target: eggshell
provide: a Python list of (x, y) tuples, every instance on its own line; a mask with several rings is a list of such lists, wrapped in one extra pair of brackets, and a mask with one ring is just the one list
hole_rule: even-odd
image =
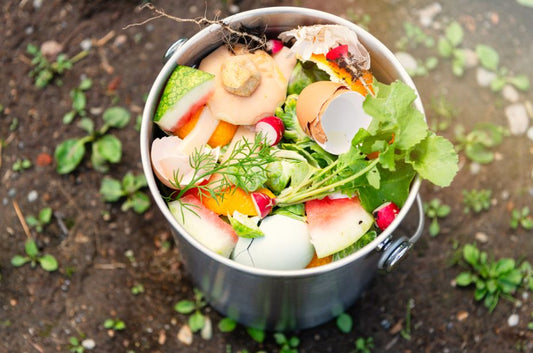
[(305, 133), (313, 139), (327, 151), (333, 154), (338, 155), (347, 151), (350, 147), (351, 141), (360, 128), (368, 128), (372, 118), (363, 110), (362, 105), (365, 97), (359, 93), (351, 90), (341, 84), (328, 81), (319, 81), (309, 85), (301, 92), (297, 102), (296, 113), (300, 124)]
[(259, 227), (265, 235), (264, 237), (250, 239), (240, 237), (233, 252), (232, 257), (235, 261), (245, 265), (264, 269), (277, 270), (295, 270), (305, 268), (312, 258), (315, 252), (314, 248), (310, 242), (308, 228), (306, 223), (287, 216), (279, 215), (274, 215), (264, 218)]

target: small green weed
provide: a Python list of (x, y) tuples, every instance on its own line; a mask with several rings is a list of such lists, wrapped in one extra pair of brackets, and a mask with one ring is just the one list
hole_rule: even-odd
[(41, 209), (37, 217), (32, 215), (25, 217), (26, 223), (27, 221), (28, 226), (33, 227), (36, 231), (40, 233), (46, 225), (50, 224), (52, 218), (53, 212), (51, 208), (50, 207), (46, 207), (42, 209)]
[(26, 51), (33, 57), (31, 61), (32, 69), (30, 72), (30, 77), (34, 78), (34, 83), (37, 88), (45, 88), (50, 82), (55, 81), (56, 84), (60, 86), (63, 82), (58, 78), (66, 71), (71, 69), (74, 64), (85, 57), (89, 53), (86, 51), (82, 51), (70, 60), (65, 54), (60, 53), (54, 62), (50, 62), (42, 53), (38, 47), (32, 44), (28, 44)]
[(103, 324), (104, 328), (109, 329), (107, 330), (120, 331), (126, 329), (126, 324), (122, 320), (114, 318), (109, 318), (105, 320)]
[(478, 190), (472, 189), (474, 190), (462, 190), (463, 198), (464, 209), (464, 213), (468, 213), (472, 212), (477, 213), (490, 209), (492, 192), (490, 189), (484, 189)]
[(86, 78), (81, 81), (79, 86), (70, 91), (70, 95), (72, 99), (72, 109), (63, 116), (63, 124), (70, 124), (77, 115), (83, 118), (87, 116), (86, 110), (86, 97), (85, 92), (92, 87), (92, 80)]
[(84, 353), (85, 351), (85, 349), (82, 344), (83, 334), (81, 338), (74, 337), (76, 336), (71, 336), (69, 339), (69, 347), (70, 352), (75, 353)]
[(366, 337), (368, 338), (360, 337), (355, 341), (355, 351), (352, 352), (355, 353), (371, 353), (371, 351), (374, 347), (374, 342), (372, 337)]
[(16, 267), (24, 266), (26, 263), (30, 263), (33, 269), (38, 264), (46, 271), (51, 272), (56, 271), (58, 267), (57, 261), (53, 255), (40, 253), (35, 240), (29, 238), (25, 243), (25, 256), (21, 255), (15, 255), (11, 260), (11, 264)]
[(254, 328), (250, 327), (247, 327), (246, 330), (247, 334), (255, 341), (259, 343), (265, 342), (264, 341), (266, 337), (266, 334), (264, 330)]
[(287, 337), (282, 333), (274, 333), (274, 338), (276, 342), (280, 347), (280, 353), (298, 353), (298, 349), (297, 348), (300, 343), (299, 337), (293, 336), (289, 338)]
[(143, 174), (136, 176), (129, 172), (128, 172), (121, 181), (108, 177), (103, 178), (100, 189), (100, 193), (106, 202), (115, 202), (123, 198), (127, 199), (122, 203), (121, 210), (124, 211), (131, 209), (140, 214), (145, 212), (150, 206), (150, 200), (147, 194), (139, 190), (147, 186), (147, 182)]
[(230, 333), (228, 332), (233, 332), (237, 326), (237, 322), (231, 318), (227, 317), (222, 319), (221, 319), (218, 324), (218, 328), (221, 332)]
[(405, 325), (400, 332), (401, 336), (405, 339), (407, 340), (411, 340), (411, 323), (412, 309), (414, 308), (415, 304), (414, 299), (410, 298), (407, 303), (406, 308)]
[(486, 164), (491, 163), (494, 159), (494, 153), (492, 149), (498, 146), (503, 142), (503, 138), (508, 135), (508, 131), (503, 127), (490, 123), (478, 123), (472, 131), (466, 134), (462, 125), (456, 125), (455, 133), (455, 137), (457, 141), (456, 148), (458, 152), (464, 150), (466, 157), (472, 161), (482, 164)]
[(134, 295), (138, 295), (142, 293), (144, 293), (145, 290), (143, 285), (141, 283), (137, 283), (133, 285), (131, 289), (131, 293)]
[(344, 333), (348, 333), (352, 330), (353, 326), (353, 320), (351, 316), (346, 313), (341, 313), (336, 319), (336, 325), (339, 330)]
[(403, 26), (405, 35), (400, 38), (396, 43), (396, 47), (400, 50), (405, 51), (409, 49), (416, 49), (420, 45), (421, 45), (427, 48), (432, 48), (435, 46), (435, 42), (434, 38), (424, 32), (423, 29), (410, 22), (404, 22)]
[(526, 91), (530, 88), (530, 83), (527, 75), (511, 75), (509, 69), (503, 66), (500, 66), (500, 58), (498, 52), (493, 48), (487, 45), (482, 44), (478, 44), (475, 49), (477, 55), (480, 61), (482, 67), (495, 73), (496, 77), (491, 82), (490, 86), (492, 91), (497, 92), (501, 91), (506, 84), (510, 84), (522, 91)]
[(530, 263), (524, 262), (519, 268), (513, 258), (503, 258), (496, 261), (489, 260), (487, 253), (479, 250), (475, 245), (468, 244), (463, 247), (463, 258), (470, 267), (470, 271), (466, 271), (459, 274), (456, 278), (457, 285), (462, 286), (467, 286), (474, 284), (476, 288), (474, 295), (476, 301), (482, 301), (491, 313), (497, 305), (501, 297), (511, 300), (513, 300), (512, 294), (516, 292), (521, 285), (529, 282), (529, 288), (533, 287), (532, 273)]
[(28, 159), (17, 159), (13, 165), (12, 168), (13, 171), (17, 172), (21, 172), (32, 167), (32, 162)]
[(56, 169), (58, 173), (63, 174), (69, 173), (76, 169), (81, 162), (86, 152), (85, 146), (88, 142), (92, 144), (91, 160), (93, 168), (101, 172), (106, 172), (108, 169), (107, 163), (118, 163), (122, 155), (122, 145), (120, 140), (116, 137), (107, 133), (110, 128), (123, 128), (130, 122), (130, 114), (126, 109), (119, 107), (112, 107), (105, 110), (103, 116), (104, 124), (99, 130), (95, 130), (93, 121), (88, 118), (81, 118), (79, 125), (88, 135), (81, 138), (75, 138), (66, 140), (56, 147), (54, 155), (57, 163)]
[(178, 302), (174, 307), (175, 311), (181, 314), (190, 315), (188, 319), (188, 323), (190, 328), (192, 332), (196, 332), (200, 330), (204, 327), (205, 323), (205, 317), (203, 313), (202, 315), (202, 310), (207, 304), (203, 293), (195, 288), (194, 291), (194, 300), (183, 300)]
[(465, 51), (459, 47), (463, 43), (464, 33), (463, 29), (459, 23), (455, 21), (453, 21), (446, 27), (444, 36), (440, 38), (437, 45), (438, 51), (441, 56), (452, 60), (452, 72), (457, 76), (461, 76), (464, 74), (466, 63), (466, 58)]
[(437, 236), (440, 232), (440, 227), (438, 219), (448, 216), (451, 210), (450, 206), (441, 203), (440, 199), (436, 198), (428, 202), (423, 205), (425, 215), (430, 219), (429, 234), (433, 237)]
[(450, 127), (453, 120), (459, 114), (456, 108), (449, 102), (444, 94), (442, 94), (437, 97), (433, 97), (430, 104), (430, 109), (434, 112), (436, 116), (432, 118), (430, 124), (432, 130), (437, 131), (442, 131), (447, 129)]
[(510, 227), (515, 230), (520, 226), (525, 229), (529, 230), (533, 229), (533, 217), (530, 213), (530, 208), (526, 206), (521, 209), (512, 209), (511, 214)]

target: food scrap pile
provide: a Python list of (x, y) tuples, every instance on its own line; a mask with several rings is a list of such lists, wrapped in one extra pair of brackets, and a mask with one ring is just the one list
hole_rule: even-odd
[(439, 186), (449, 186), (458, 169), (458, 160), (452, 144), (429, 130), (423, 115), (412, 105), (417, 96), (413, 89), (398, 80), (389, 85), (376, 81), (372, 74), (370, 55), (353, 31), (341, 25), (316, 25), (295, 28), (267, 41), (265, 50), (250, 50), (244, 45), (221, 46), (201, 60), (197, 68), (178, 65), (168, 79), (153, 120), (167, 135), (153, 140), (151, 154), (153, 170), (163, 184), (170, 211), (187, 232), (208, 249), (245, 265), (272, 270), (297, 270), (326, 264), (351, 254), (370, 242), (393, 221), (407, 198), (412, 180), (417, 175)]

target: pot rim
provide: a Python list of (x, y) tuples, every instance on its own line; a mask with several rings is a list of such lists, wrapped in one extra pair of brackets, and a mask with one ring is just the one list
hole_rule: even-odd
[[(153, 124), (152, 117), (160, 96), (160, 93), (173, 70), (177, 66), (178, 58), (190, 48), (195, 45), (211, 32), (220, 30), (220, 25), (213, 24), (199, 31), (184, 43), (169, 59), (158, 74), (150, 90), (143, 112), (140, 135), (141, 158), (143, 169), (150, 191), (157, 206), (171, 226), (176, 231), (187, 241), (196, 248), (214, 261), (225, 265), (235, 270), (257, 276), (281, 278), (301, 278), (319, 275), (342, 268), (368, 255), (391, 235), (403, 220), (412, 206), (418, 193), (421, 183), (420, 176), (416, 176), (411, 185), (408, 197), (398, 215), (390, 225), (371, 242), (361, 249), (346, 257), (328, 264), (316, 267), (297, 270), (273, 270), (257, 268), (241, 264), (214, 252), (208, 249), (191, 236), (187, 232), (172, 215), (159, 190), (153, 172), (149, 153), (152, 140), (152, 132)], [(418, 97), (415, 101), (415, 106), (425, 115), (419, 95), (413, 81), (391, 51), (384, 44), (371, 34), (357, 25), (338, 16), (318, 10), (306, 8), (286, 6), (280, 6), (255, 9), (238, 13), (223, 19), (224, 23), (235, 23), (259, 16), (281, 14), (295, 14), (318, 18), (323, 21), (346, 26), (355, 32), (362, 42), (371, 44), (398, 71), (399, 75), (396, 79), (404, 82), (414, 89)]]

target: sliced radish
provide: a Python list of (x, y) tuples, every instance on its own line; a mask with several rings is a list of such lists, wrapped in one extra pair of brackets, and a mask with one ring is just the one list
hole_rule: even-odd
[(272, 54), (275, 54), (280, 51), (283, 47), (283, 42), (279, 40), (272, 39), (267, 41), (266, 46), (267, 51)]
[(267, 142), (272, 146), (277, 144), (281, 139), (283, 135), (285, 128), (283, 123), (281, 119), (275, 116), (269, 116), (262, 119), (256, 124), (255, 128), (257, 133), (262, 133), (264, 137), (266, 137)]
[(326, 59), (332, 61), (336, 60), (348, 54), (348, 45), (341, 45), (336, 47), (329, 50), (326, 55)]
[(375, 222), (379, 229), (384, 230), (388, 227), (397, 216), (400, 210), (398, 206), (392, 202), (386, 202), (374, 210), (373, 214), (375, 218)]
[(251, 195), (258, 216), (262, 218), (266, 217), (270, 212), (274, 206), (275, 200), (264, 193), (258, 192), (252, 192)]

